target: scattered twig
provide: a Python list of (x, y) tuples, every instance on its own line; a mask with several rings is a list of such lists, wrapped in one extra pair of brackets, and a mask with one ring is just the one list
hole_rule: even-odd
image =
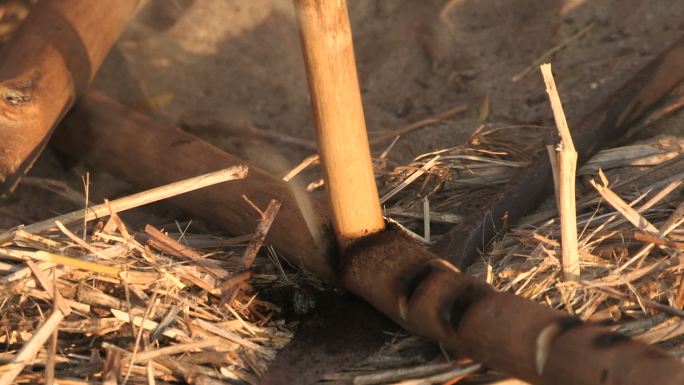
[(36, 355), (38, 351), (45, 343), (57, 328), (65, 315), (60, 311), (55, 310), (36, 331), (26, 344), (22, 347), (11, 362), (3, 367), (0, 367), (0, 385), (11, 385), (17, 376), (23, 369)]
[(561, 50), (571, 43), (577, 40), (584, 35), (591, 31), (595, 25), (595, 23), (591, 22), (573, 35), (563, 41), (545, 52), (531, 64), (522, 71), (511, 78), (511, 82), (516, 82), (520, 80), (537, 67), (549, 59), (552, 55)]
[[(235, 166), (229, 168), (180, 181), (114, 200), (106, 204), (101, 204), (90, 208), (87, 214), (80, 210), (25, 226), (21, 226), (20, 229), (30, 233), (39, 233), (55, 226), (54, 221), (61, 221), (65, 226), (82, 220), (89, 221), (107, 216), (111, 211), (120, 212), (185, 193), (223, 182), (244, 178), (247, 174), (247, 166)], [(8, 241), (12, 239), (17, 229), (15, 229), (0, 235), (0, 243)]]
[(266, 237), (269, 229), (275, 218), (280, 208), (281, 203), (275, 200), (271, 200), (265, 211), (260, 211), (261, 219), (257, 227), (253, 237), (246, 249), (243, 255), (242, 261), (245, 268), (249, 269), (254, 261), (258, 252)]

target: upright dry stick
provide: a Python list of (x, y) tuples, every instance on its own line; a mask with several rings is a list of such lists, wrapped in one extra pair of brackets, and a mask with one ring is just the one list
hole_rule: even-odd
[(356, 68), (350, 27), (345, 0), (294, 0), (306, 65), (312, 104), (316, 126), (319, 151), (325, 176), (334, 229), (340, 245), (344, 248), (349, 242), (362, 236), (382, 231), (385, 227), (377, 192), (370, 153)]
[(545, 82), (555, 120), (561, 139), (558, 155), (559, 176), (558, 181), (558, 201), (561, 223), (561, 243), (563, 276), (565, 280), (579, 281), (580, 275), (580, 268), (577, 235), (575, 191), (575, 180), (577, 160), (577, 154), (572, 139), (552, 73), (550, 64), (544, 64), (540, 66)]
[(264, 212), (261, 213), (261, 220), (255, 231), (254, 235), (244, 252), (242, 260), (245, 268), (249, 269), (256, 258), (258, 252), (261, 247), (274, 220), (281, 206), (280, 202), (274, 199), (272, 199)]

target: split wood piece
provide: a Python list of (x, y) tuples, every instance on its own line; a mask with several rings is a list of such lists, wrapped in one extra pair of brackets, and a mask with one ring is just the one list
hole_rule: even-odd
[(249, 170), (243, 164), (178, 181), (173, 182), (138, 193), (88, 208), (87, 211), (79, 210), (24, 226), (23, 225), (0, 234), (0, 243), (11, 241), (17, 232), (21, 231), (35, 234), (55, 227), (58, 220), (62, 225), (67, 225), (82, 221), (86, 222), (111, 215), (113, 213), (119, 212), (162, 200), (224, 182), (244, 178)]
[(71, 308), (61, 295), (57, 287), (57, 283), (56, 272), (54, 272), (52, 282), (45, 276), (42, 269), (33, 261), (27, 260), (26, 264), (35, 276), (38, 282), (53, 300), (54, 308), (62, 312), (65, 316), (69, 316), (71, 312)]
[(440, 343), (450, 350), (486, 364), (494, 369), (535, 384), (564, 385), (577, 384), (632, 385), (648, 383), (677, 384), (684, 382), (684, 364), (654, 347), (634, 341), (605, 327), (583, 322), (577, 318), (509, 293), (498, 292), (485, 283), (461, 273), (450, 263), (427, 251), (422, 246), (397, 229), (391, 228), (386, 231), (365, 238), (352, 245), (345, 253), (340, 279), (344, 286), (370, 303), (406, 329)]
[[(56, 131), (53, 143), (66, 156), (77, 154), (92, 166), (110, 173), (140, 188), (148, 188), (200, 173), (244, 163), (239, 159), (200, 139), (177, 128), (163, 126), (147, 117), (123, 106), (100, 94), (89, 90), (65, 119), (63, 126)], [(334, 240), (329, 226), (328, 213), (325, 203), (290, 184), (251, 165), (248, 175), (241, 183), (218, 185), (169, 200), (190, 213), (214, 223), (233, 234), (241, 234), (256, 227), (260, 216), (248, 207), (241, 196), (247, 196), (256, 204), (264, 208), (273, 198), (281, 203), (281, 208), (270, 229), (266, 240), (288, 256), (291, 262), (333, 284), (336, 282), (333, 258)]]
[(272, 199), (269, 203), (265, 211), (262, 211), (257, 208), (261, 217), (261, 219), (255, 231), (254, 237), (251, 240), (244, 252), (242, 260), (244, 267), (248, 269), (250, 268), (256, 257), (258, 252), (262, 245), (275, 218), (282, 204), (276, 200)]
[(149, 241), (156, 241), (162, 251), (167, 251), (173, 255), (182, 257), (193, 261), (203, 270), (218, 279), (228, 279), (232, 274), (218, 265), (213, 261), (205, 259), (198, 253), (194, 250), (181, 244), (175, 240), (154, 227), (154, 226), (148, 224), (145, 228), (145, 232), (153, 238)]
[(577, 232), (575, 189), (576, 170), (578, 154), (575, 149), (552, 72), (550, 64), (542, 64), (541, 70), (549, 97), (559, 135), (561, 139), (557, 156), (557, 162), (551, 162), (551, 168), (558, 167), (558, 178), (554, 177), (554, 183), (557, 179), (557, 199), (561, 225), (561, 247), (562, 253), (561, 257), (563, 277), (565, 280), (578, 282), (580, 278), (580, 264), (578, 247)]
[[(624, 85), (578, 123), (574, 125), (574, 143), (579, 154), (579, 164), (592, 157), (599, 149), (617, 138), (623, 138), (628, 128), (632, 125), (651, 107), (684, 79), (684, 37), (657, 57)], [(514, 223), (537, 206), (553, 189), (552, 177), (550, 164), (545, 157), (539, 157), (503, 187), (498, 194), (489, 201), (484, 210), (477, 212), (447, 233), (433, 248), (435, 252), (462, 268), (468, 266), (477, 258), (479, 250), (483, 250), (495, 234), (504, 215), (508, 218), (508, 223)]]
[(41, 1), (35, 6), (0, 54), (0, 142), (2, 146), (0, 153), (0, 193), (5, 194), (11, 191), (34, 162), (47, 142), (51, 132), (71, 106), (77, 96), (85, 90), (108, 52), (137, 8), (140, 0), (124, 0), (109, 2), (86, 0), (63, 0), (59, 1)]
[(327, 188), (333, 226), (339, 245), (343, 248), (356, 238), (384, 230), (384, 223), (373, 170), (354, 55), (351, 31), (347, 10), (346, 0), (294, 0), (295, 7), (306, 66), (313, 112), (316, 125), (317, 140)]

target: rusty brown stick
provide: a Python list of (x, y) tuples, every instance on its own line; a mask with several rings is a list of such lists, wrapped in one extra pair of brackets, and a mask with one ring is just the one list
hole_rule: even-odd
[[(90, 91), (75, 106), (53, 138), (53, 144), (63, 153), (72, 157), (76, 154), (96, 168), (107, 171), (140, 188), (148, 188), (216, 169), (246, 163), (241, 160), (200, 139), (177, 128), (163, 126), (147, 117), (121, 105), (103, 95)], [(328, 222), (327, 209), (324, 203), (292, 185), (253, 166), (249, 166), (249, 175), (239, 184), (226, 184), (203, 189), (170, 200), (191, 213), (216, 224), (230, 233), (237, 235), (255, 228), (261, 218), (243, 199), (243, 195), (248, 196), (257, 206), (266, 207), (272, 198), (282, 203), (266, 239), (267, 243), (277, 245), (279, 250), (289, 255), (295, 266), (304, 265), (307, 270), (330, 282), (335, 282), (331, 249), (335, 243)]]
[(139, 0), (101, 1), (83, 0), (39, 1), (0, 55), (0, 144), (0, 193), (4, 194), (13, 189), (21, 177), (31, 166), (46, 144), (52, 130), (70, 107), (77, 96), (86, 89), (106, 55), (137, 8)]
[[(616, 138), (623, 138), (628, 129), (651, 107), (684, 79), (684, 37), (648, 64), (597, 108), (574, 125), (573, 134), (574, 143), (579, 156), (579, 165), (588, 159), (602, 147)], [(456, 226), (435, 245), (433, 250), (459, 267), (466, 267), (475, 260), (480, 250), (484, 250), (499, 228), (504, 216), (508, 217), (509, 222), (515, 222), (535, 208), (553, 189), (552, 173), (548, 160), (540, 156), (514, 178), (492, 198), (485, 208)]]
[(442, 344), (450, 350), (483, 362), (495, 369), (536, 384), (568, 385), (572, 384), (633, 385), (649, 383), (678, 384), (684, 382), (684, 366), (679, 361), (654, 347), (634, 341), (607, 328), (583, 322), (576, 318), (509, 293), (498, 292), (480, 280), (460, 273), (454, 266), (428, 251), (421, 245), (396, 229), (392, 229), (369, 237), (352, 246), (345, 255), (340, 279), (345, 287), (365, 299), (404, 328)]

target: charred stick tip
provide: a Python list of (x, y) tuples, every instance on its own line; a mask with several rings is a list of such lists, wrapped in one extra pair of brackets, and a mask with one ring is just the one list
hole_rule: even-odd
[(488, 287), (472, 282), (468, 282), (453, 293), (451, 302), (444, 304), (442, 308), (442, 322), (449, 327), (455, 332), (457, 332), (466, 314), (472, 306), (474, 304), (481, 301), (485, 296), (491, 292)]

